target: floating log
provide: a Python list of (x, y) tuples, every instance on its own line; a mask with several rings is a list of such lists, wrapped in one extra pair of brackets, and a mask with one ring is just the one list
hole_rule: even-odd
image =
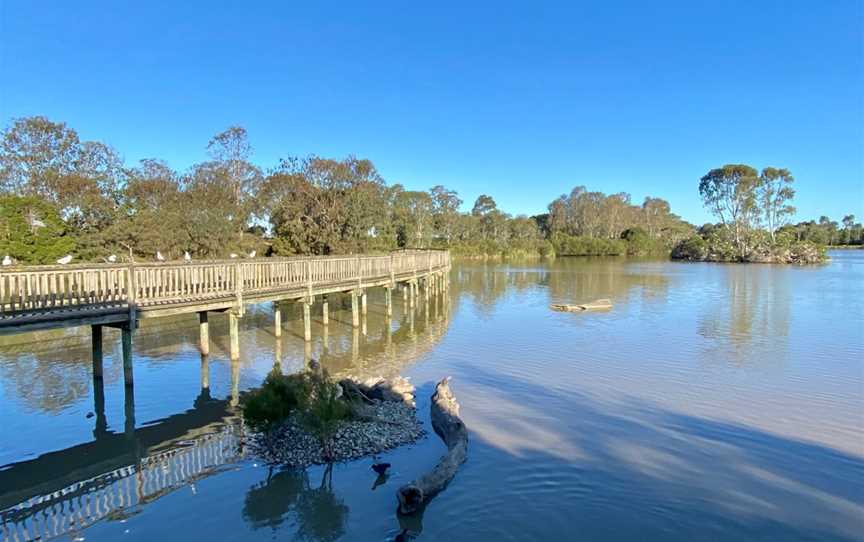
[(612, 310), (613, 305), (610, 299), (600, 299), (584, 304), (553, 304), (549, 306), (553, 310), (565, 312), (578, 312), (593, 311)]
[(455, 475), (459, 467), (467, 458), (468, 432), (459, 415), (459, 406), (449, 387), (450, 378), (448, 376), (437, 384), (430, 409), (433, 428), (446, 444), (448, 451), (433, 469), (412, 482), (398, 489), (399, 514), (414, 514), (422, 510), (434, 496), (444, 490)]
[(387, 401), (402, 401), (413, 407), (415, 403), (414, 398), (414, 387), (406, 378), (398, 377), (389, 380), (379, 377), (370, 378), (361, 382), (349, 377), (342, 379), (339, 383), (348, 395), (368, 402), (372, 400)]

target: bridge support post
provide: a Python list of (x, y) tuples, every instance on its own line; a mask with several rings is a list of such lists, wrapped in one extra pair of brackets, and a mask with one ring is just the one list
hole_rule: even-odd
[(230, 357), (231, 360), (239, 359), (240, 355), (239, 340), (239, 316), (233, 312), (229, 312)]
[(136, 422), (135, 419), (135, 409), (134, 388), (131, 386), (126, 386), (124, 393), (124, 431), (125, 437), (129, 440), (133, 440)]
[(275, 337), (279, 338), (282, 334), (281, 309), (277, 302), (274, 306), (274, 333)]
[(312, 300), (308, 298), (303, 300), (303, 309), (304, 331), (304, 340), (307, 342), (311, 341), (311, 304)]
[(209, 358), (207, 354), (202, 354), (201, 357), (200, 369), (201, 387), (203, 391), (209, 389)]
[(364, 317), (367, 315), (367, 293), (365, 289), (361, 291), (361, 312)]
[(239, 406), (239, 383), (240, 367), (239, 356), (231, 360), (231, 398), (229, 403), (232, 408)]
[(102, 325), (91, 325), (91, 332), (92, 359), (93, 369), (93, 375), (94, 379), (102, 379), (103, 375), (103, 340)]
[(122, 356), (123, 358), (124, 378), (124, 382), (127, 387), (131, 387), (133, 384), (132, 346), (133, 322), (121, 327)]
[(205, 356), (209, 354), (209, 323), (208, 314), (205, 310), (198, 313), (199, 321), (199, 349), (201, 354)]
[(392, 317), (392, 288), (388, 286), (385, 289), (385, 293), (386, 315), (388, 318)]
[(359, 296), (357, 290), (351, 292), (352, 319), (352, 327), (358, 328), (360, 324), (359, 317), (358, 298)]
[(329, 302), (327, 296), (324, 296), (322, 303), (322, 322), (324, 326), (329, 326)]

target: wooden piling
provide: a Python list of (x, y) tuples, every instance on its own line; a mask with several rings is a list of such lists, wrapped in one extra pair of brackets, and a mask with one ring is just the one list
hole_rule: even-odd
[(229, 312), (230, 358), (231, 360), (239, 359), (240, 355), (239, 338), (239, 316), (233, 312)]
[(303, 301), (303, 309), (304, 331), (304, 340), (307, 342), (311, 341), (311, 303), (308, 299)]
[(392, 309), (392, 288), (389, 287), (385, 287), (385, 293), (386, 315), (388, 318), (392, 317), (393, 312)]
[(361, 293), (361, 312), (364, 317), (367, 315), (367, 294), (366, 290), (362, 290)]
[(209, 326), (208, 311), (202, 311), (198, 313), (199, 319), (199, 349), (201, 354), (205, 356), (209, 354)]
[(92, 362), (94, 379), (102, 379), (103, 375), (103, 340), (102, 325), (91, 325)]
[(360, 324), (359, 316), (358, 299), (358, 294), (356, 291), (352, 291), (351, 294), (352, 320), (352, 327), (358, 328)]
[(124, 382), (127, 387), (131, 387), (134, 381), (133, 376), (132, 353), (132, 335), (133, 331), (130, 325), (121, 326), (121, 333), (122, 353), (124, 373)]
[(329, 304), (328, 299), (325, 295), (322, 302), (322, 322), (324, 326), (329, 326)]

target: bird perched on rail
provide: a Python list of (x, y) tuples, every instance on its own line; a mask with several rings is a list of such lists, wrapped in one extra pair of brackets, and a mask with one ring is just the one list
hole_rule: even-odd
[(2, 266), (8, 266), (13, 264), (11, 257), (8, 255), (7, 255), (3, 258), (2, 262)]
[(108, 256), (107, 261), (110, 263), (115, 263), (117, 260), (117, 256), (114, 254), (112, 254)]
[(255, 258), (257, 252), (255, 249), (248, 254), (249, 259), (250, 258)]
[(371, 467), (373, 471), (380, 475), (384, 475), (390, 467), (391, 465), (390, 463), (382, 462), (380, 463), (373, 463)]
[(161, 253), (161, 251), (157, 251), (156, 253), (156, 257), (157, 261), (162, 262), (166, 261), (165, 260), (164, 256)]
[(72, 258), (73, 258), (72, 255), (67, 255), (58, 259), (56, 263), (61, 265), (65, 265), (71, 262)]
[(189, 262), (192, 260), (191, 256), (188, 251), (184, 251), (184, 261)]
[(234, 259), (238, 257), (238, 255), (237, 254), (232, 252), (229, 256), (232, 259)]

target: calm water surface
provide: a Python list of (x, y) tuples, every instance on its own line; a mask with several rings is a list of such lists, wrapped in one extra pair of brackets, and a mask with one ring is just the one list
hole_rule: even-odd
[[(388, 334), (381, 292), (372, 292), (366, 330), (352, 332), (349, 313), (336, 301), (328, 329), (315, 322), (311, 347), (306, 349), (294, 306), (281, 339), (274, 338), (271, 305), (254, 306), (242, 321), (241, 360), (233, 365), (227, 357), (227, 320), (211, 316), (211, 355), (203, 360), (196, 350), (197, 329), (195, 317), (151, 321), (135, 335), (135, 394), (124, 394), (119, 338), (107, 332), (104, 393), (93, 387), (87, 333), (55, 332), (4, 338), (0, 355), (0, 539), (123, 540), (388, 540), (407, 527), (426, 540), (862, 540), (864, 527), (864, 251), (841, 251), (824, 267), (690, 264), (620, 259), (571, 259), (524, 264), (459, 264), (452, 269), (450, 298), (421, 304), (413, 314), (398, 303)], [(435, 436), (385, 455), (395, 471), (384, 485), (375, 486), (369, 459), (299, 473), (263, 465), (244, 451), (235, 406), (238, 393), (257, 385), (277, 361), (284, 372), (300, 370), (309, 358), (319, 359), (332, 372), (410, 376), (419, 389), (418, 408), (428, 427), (428, 399), (435, 381), (450, 374), (470, 435), (469, 459), (445, 493), (434, 500), (421, 519), (400, 522), (395, 513), (395, 489), (434, 464), (444, 447)], [(587, 314), (551, 313), (549, 303), (585, 301), (605, 297), (614, 300), (612, 312)]]

